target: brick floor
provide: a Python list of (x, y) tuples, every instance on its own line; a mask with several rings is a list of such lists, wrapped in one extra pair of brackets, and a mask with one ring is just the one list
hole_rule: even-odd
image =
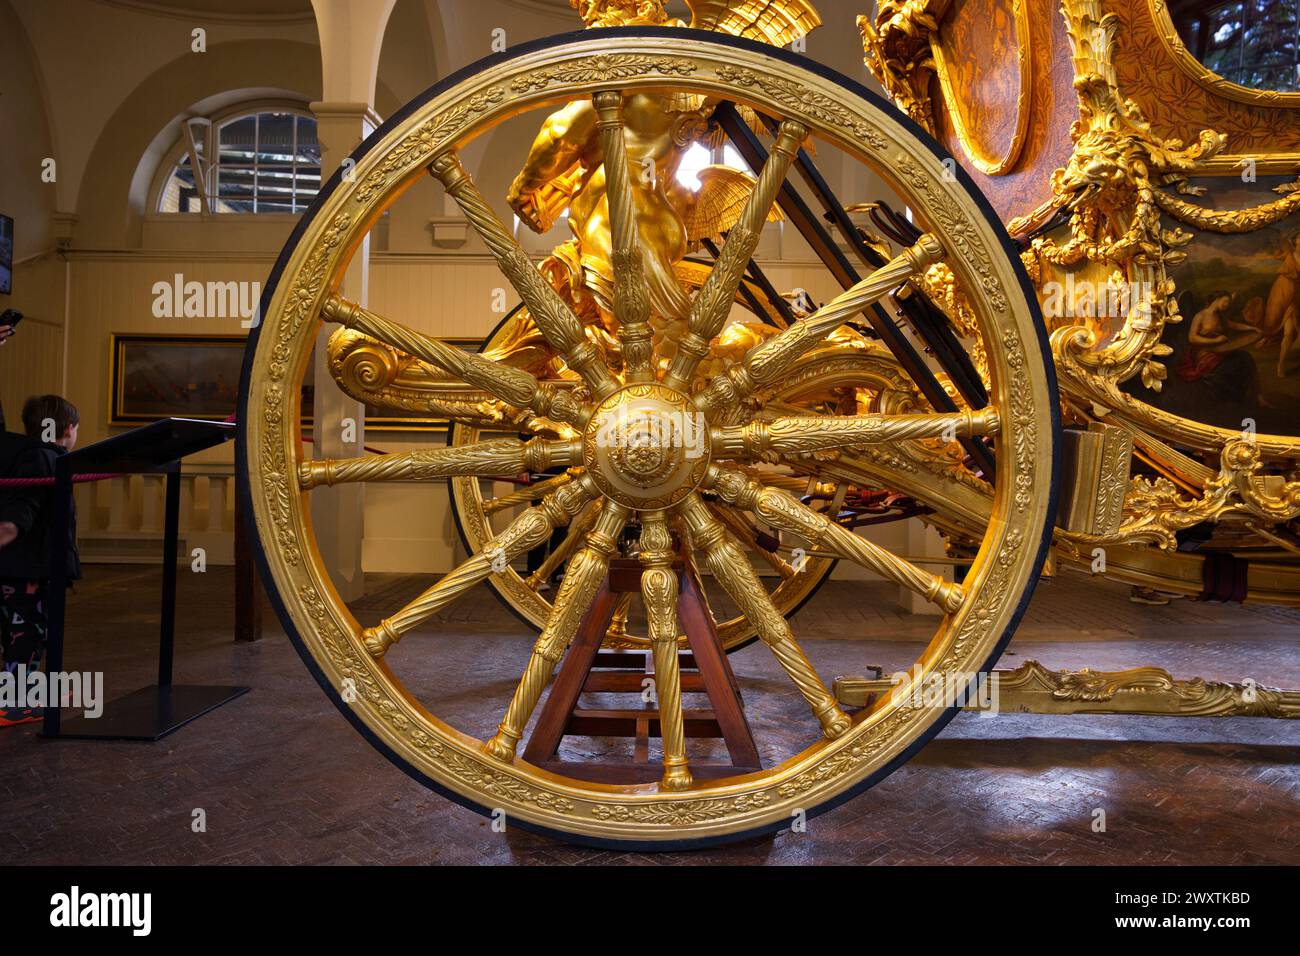
[[(0, 837), (10, 863), (904, 863), (1300, 863), (1300, 722), (1004, 714), (992, 721), (962, 714), (911, 763), (869, 792), (814, 820), (803, 834), (785, 833), (729, 847), (686, 854), (614, 853), (577, 848), (516, 831), (495, 835), (482, 818), (422, 789), (364, 743), (320, 692), (268, 612), (266, 640), (251, 646), (231, 642), (230, 571), (213, 567), (205, 575), (182, 575), (177, 681), (252, 684), (253, 692), (155, 744), (40, 740), (30, 727), (0, 731)], [(1300, 687), (1300, 613), (1274, 608), (1232, 608), (1181, 601), (1164, 608), (1132, 605), (1121, 587), (1068, 574), (1041, 588), (1002, 667), (1033, 656), (1052, 667), (1160, 665), (1182, 675)], [(486, 734), (500, 714), (532, 639), (492, 598), (481, 594), (453, 607), (428, 634), (413, 634), (390, 656), (394, 666), (425, 700), (473, 733)], [(110, 699), (152, 680), (158, 573), (147, 569), (93, 566), (71, 605), (67, 668), (104, 670)], [(872, 662), (891, 668), (911, 661), (930, 624), (895, 610), (880, 586), (836, 582), (828, 586), (796, 619), (796, 629), (823, 674), (859, 673)], [(732, 655), (765, 757), (777, 759), (811, 731), (811, 720), (761, 646)], [(413, 577), (375, 576), (355, 610), (364, 621), (398, 605), (425, 583)], [(193, 809), (206, 810), (207, 833), (191, 832)], [(1091, 829), (1097, 808), (1107, 814), (1104, 834)]]

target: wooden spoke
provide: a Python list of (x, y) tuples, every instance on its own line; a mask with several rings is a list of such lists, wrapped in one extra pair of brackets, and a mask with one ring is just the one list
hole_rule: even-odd
[(996, 408), (990, 406), (983, 409), (941, 414), (785, 417), (741, 426), (729, 426), (715, 430), (714, 447), (719, 457), (759, 457), (769, 453), (785, 455), (903, 440), (934, 439), (954, 441), (960, 438), (998, 434), (1000, 421)]
[(484, 514), (489, 515), (520, 505), (528, 504), (573, 481), (576, 475), (567, 472), (558, 476), (529, 484), (513, 492), (483, 501), (482, 509)]
[(627, 382), (655, 381), (649, 299), (645, 285), (641, 244), (625, 142), (623, 116), (623, 97), (620, 91), (601, 91), (593, 97), (603, 150), (607, 200), (609, 207), (614, 278), (614, 308), (619, 324), (619, 333)]
[(363, 642), (372, 655), (380, 657), (407, 632), (460, 597), (491, 574), (503, 571), (509, 562), (546, 541), (554, 529), (568, 524), (576, 514), (600, 493), (594, 484), (585, 477), (557, 490), (517, 518), (494, 541), (494, 546), (470, 558), (443, 577), (414, 601), (376, 626), (363, 630)]
[(606, 632), (606, 639), (614, 641), (625, 640), (627, 636), (627, 623), (631, 610), (633, 594), (629, 592), (619, 597)]
[(441, 181), (488, 247), (505, 275), (520, 296), (541, 333), (587, 384), (598, 400), (617, 390), (618, 385), (597, 348), (586, 336), (579, 319), (537, 269), (530, 258), (496, 215), (463, 166), (455, 150), (442, 153), (429, 166), (430, 173)]
[(796, 642), (788, 624), (763, 587), (743, 551), (730, 538), (724, 526), (714, 518), (698, 494), (694, 492), (677, 507), (689, 530), (693, 548), (703, 555), (706, 566), (754, 626), (760, 639), (768, 646), (807, 702), (820, 723), (825, 736), (833, 739), (847, 732), (851, 723)]
[(762, 229), (796, 153), (810, 131), (795, 121), (784, 121), (779, 127), (775, 142), (739, 219), (729, 233), (715, 265), (693, 301), (687, 322), (688, 330), (678, 345), (678, 350), (663, 381), (666, 386), (689, 392), (699, 361), (710, 353), (711, 340), (720, 334), (732, 307), (737, 290), (759, 241)]
[(525, 471), (543, 471), (555, 467), (567, 467), (581, 462), (580, 443), (540, 439), (521, 441), (514, 439), (499, 439), (466, 446), (425, 449), (404, 453), (375, 455), (344, 459), (321, 459), (302, 462), (299, 466), (299, 482), (303, 489), (345, 483), (376, 481), (420, 480), (456, 476), (492, 476), (515, 475)]
[(731, 533), (754, 552), (783, 578), (787, 580), (796, 576), (799, 572), (779, 554), (760, 546), (753, 528), (741, 512), (730, 507), (722, 506), (710, 506), (712, 512), (727, 528)]
[(813, 547), (823, 547), (923, 596), (946, 612), (952, 613), (959, 609), (964, 598), (962, 587), (917, 567), (844, 528), (829, 518), (805, 506), (791, 495), (777, 488), (764, 486), (738, 470), (713, 466), (705, 482), (722, 500), (737, 507), (753, 511), (772, 526), (807, 540)]
[(583, 542), (588, 531), (593, 527), (600, 512), (599, 506), (593, 502), (587, 506), (570, 525), (570, 530), (563, 540), (547, 556), (539, 567), (524, 581), (529, 587), (536, 591), (556, 573)]
[(913, 246), (849, 289), (813, 314), (797, 321), (784, 331), (750, 349), (742, 361), (715, 377), (696, 399), (697, 405), (712, 419), (722, 418), (758, 387), (775, 382), (785, 375), (798, 358), (814, 347), (852, 315), (860, 312), (895, 289), (911, 276), (923, 272), (943, 258), (944, 249), (936, 238), (926, 234)]
[(631, 514), (630, 510), (610, 500), (604, 500), (594, 528), (587, 537), (585, 546), (570, 562), (545, 627), (537, 640), (526, 668), (497, 732), (485, 745), (485, 752), (503, 761), (513, 760), (519, 740), (554, 669), (572, 640), (608, 570), (610, 560), (616, 552), (618, 536)]
[(670, 532), (663, 512), (647, 512), (642, 515), (641, 546), (640, 560), (643, 566), (641, 587), (655, 672), (655, 690), (660, 720), (664, 771), (660, 786), (666, 790), (679, 790), (690, 786), (694, 781), (687, 764), (678, 649), (679, 628), (677, 611), (678, 589), (677, 572), (673, 569), (674, 555)]
[(439, 367), (511, 406), (531, 410), (542, 416), (580, 426), (586, 421), (584, 409), (564, 389), (538, 381), (526, 371), (495, 362), (429, 337), (384, 318), (334, 294), (326, 302), (321, 313), (325, 319), (337, 322)]

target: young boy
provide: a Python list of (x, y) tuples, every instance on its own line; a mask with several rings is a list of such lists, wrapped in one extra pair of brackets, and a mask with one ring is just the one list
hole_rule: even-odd
[[(0, 487), (0, 646), (5, 670), (13, 673), (23, 664), (29, 674), (40, 668), (46, 643), (45, 590), (51, 576), (52, 488), (43, 485), (30, 487)], [(29, 398), (21, 411), (25, 435), (0, 432), (0, 478), (53, 478), (57, 457), (72, 450), (77, 440), (79, 417), (76, 407), (60, 396), (48, 395)], [(0, 708), (0, 728), (42, 720), (40, 708)], [(80, 579), (80, 562), (76, 549), (75, 512), (69, 525), (68, 581)]]

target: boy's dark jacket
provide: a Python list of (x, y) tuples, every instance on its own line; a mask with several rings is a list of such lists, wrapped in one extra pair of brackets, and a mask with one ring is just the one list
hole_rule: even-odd
[[(13, 488), (0, 486), (0, 521), (14, 522), (18, 529), (18, 537), (8, 545), (0, 548), (0, 578), (45, 579), (51, 577), (50, 539), (53, 516), (51, 504), (54, 490), (47, 486)], [(67, 453), (61, 446), (45, 443), (14, 433), (0, 431), (0, 478), (53, 478), (57, 456)], [(70, 518), (67, 569), (68, 580), (78, 580), (82, 575), (76, 544), (75, 508)]]

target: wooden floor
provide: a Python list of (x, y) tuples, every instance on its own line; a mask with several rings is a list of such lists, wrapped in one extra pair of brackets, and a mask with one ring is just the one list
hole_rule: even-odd
[[(870, 792), (810, 822), (807, 833), (784, 833), (730, 847), (686, 854), (613, 853), (576, 848), (515, 830), (495, 834), (481, 817), (424, 790), (371, 749), (326, 700), (268, 612), (266, 638), (255, 646), (232, 643), (231, 573), (215, 567), (200, 575), (182, 574), (177, 681), (251, 684), (253, 692), (155, 744), (43, 741), (28, 727), (0, 731), (0, 837), (10, 863), (782, 863), (1300, 863), (1300, 722), (1002, 714), (993, 720), (962, 714), (912, 762)], [(1033, 657), (1052, 667), (1120, 668), (1155, 663), (1180, 675), (1300, 687), (1300, 613), (1272, 608), (1232, 608), (1181, 601), (1164, 608), (1133, 605), (1125, 588), (1069, 575), (1042, 587), (1002, 667)], [(488, 734), (503, 709), (532, 641), (516, 621), (485, 593), (455, 606), (426, 634), (411, 635), (390, 657), (395, 668), (425, 701), (470, 733)], [(145, 569), (92, 566), (71, 605), (67, 669), (104, 671), (109, 699), (153, 680), (158, 573)], [(895, 610), (880, 586), (833, 582), (795, 619), (796, 630), (824, 676), (909, 664), (928, 623)], [(817, 729), (761, 645), (732, 655), (765, 759), (778, 759)], [(414, 577), (375, 576), (355, 613), (368, 624), (428, 583)], [(207, 833), (190, 830), (195, 808), (206, 811)], [(1106, 811), (1106, 832), (1093, 832), (1094, 810)]]

